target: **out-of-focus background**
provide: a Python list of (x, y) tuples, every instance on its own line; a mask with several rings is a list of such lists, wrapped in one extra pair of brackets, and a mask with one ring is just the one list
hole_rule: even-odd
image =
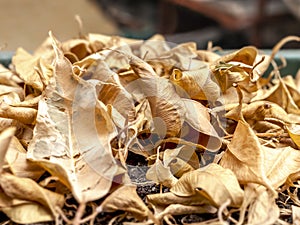
[[(175, 43), (194, 41), (198, 44), (198, 48), (206, 48), (208, 41), (212, 41), (214, 45), (218, 45), (224, 48), (237, 48), (247, 45), (254, 45), (260, 48), (271, 48), (282, 38), (289, 35), (300, 35), (300, 0), (71, 0), (0, 0), (0, 47), (6, 51), (14, 51), (17, 47), (21, 46), (30, 51), (34, 50), (47, 36), (50, 29), (61, 41), (78, 36), (78, 26), (74, 18), (77, 13), (83, 21), (84, 32), (99, 33), (113, 35), (120, 35), (128, 37), (146, 39), (157, 33), (165, 35), (166, 39)], [(289, 43), (284, 48), (299, 48), (299, 43)]]

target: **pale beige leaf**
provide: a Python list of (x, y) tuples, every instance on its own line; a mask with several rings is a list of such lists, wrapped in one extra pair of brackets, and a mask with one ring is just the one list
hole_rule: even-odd
[(193, 214), (204, 214), (209, 213), (213, 214), (217, 212), (217, 208), (214, 207), (210, 205), (192, 206), (188, 205), (176, 204), (172, 204), (167, 207), (160, 213), (157, 215), (155, 215), (158, 220), (162, 220), (165, 216), (170, 215), (174, 216), (178, 215)]
[(116, 129), (107, 112), (104, 104), (97, 99), (95, 87), (94, 85), (73, 75), (71, 66), (69, 62), (63, 55), (57, 46), (55, 40), (53, 40), (56, 53), (56, 57), (54, 72), (54, 76), (51, 84), (47, 86), (44, 98), (39, 103), (37, 119), (37, 123), (34, 129), (34, 135), (28, 147), (28, 158), (38, 163), (53, 175), (59, 177), (60, 181), (70, 189), (78, 202), (84, 202), (99, 199), (108, 193), (115, 175), (119, 172), (119, 167), (116, 161), (113, 157), (110, 145), (110, 141), (116, 136)]
[(31, 202), (22, 202), (24, 203), (14, 205), (10, 207), (4, 207), (0, 209), (14, 222), (20, 224), (28, 224), (46, 222), (53, 221), (55, 218), (49, 210), (43, 206), (37, 203)]
[(116, 190), (106, 198), (105, 199), (97, 209), (98, 212), (114, 212), (118, 210), (121, 210), (127, 212), (131, 214), (136, 218), (140, 220), (143, 220), (147, 218), (151, 213), (151, 212), (139, 196), (137, 195), (136, 190), (136, 186), (134, 185), (125, 185), (123, 186), (122, 186)]
[(7, 152), (5, 158), (12, 173), (18, 177), (30, 178), (34, 180), (37, 180), (45, 171), (41, 166), (27, 159), (27, 152), (16, 137), (13, 137), (10, 144)]
[(12, 62), (14, 66), (16, 71), (23, 80), (24, 80), (25, 84), (29, 85), (36, 89), (40, 91), (42, 91), (44, 86), (39, 75), (35, 70), (35, 66), (37, 65), (39, 58), (38, 56), (33, 56), (27, 52), (22, 48), (18, 48), (15, 54), (12, 59)]
[(163, 185), (170, 188), (176, 184), (177, 180), (172, 173), (169, 166), (168, 165), (164, 165), (162, 161), (159, 158), (159, 153), (157, 153), (157, 157), (155, 163), (152, 165), (151, 165), (146, 174), (146, 178), (155, 182)]
[(264, 166), (264, 160), (265, 156), (260, 143), (254, 132), (246, 122), (239, 120), (238, 124), (235, 130), (233, 137), (231, 141), (227, 146), (227, 148), (220, 162), (220, 165), (233, 171), (241, 184), (250, 182), (257, 183), (264, 185), (275, 193), (276, 193), (270, 182), (267, 177), (267, 172)]
[(289, 124), (291, 125), (287, 125), (286, 127), (289, 135), (297, 146), (298, 146), (299, 149), (300, 147), (300, 125), (298, 124)]
[(267, 189), (263, 186), (253, 183), (249, 183), (244, 186), (245, 195), (243, 203), (239, 210), (240, 210), (239, 215), (239, 224), (246, 224), (247, 219), (250, 224), (270, 224), (270, 225), (275, 223), (279, 217), (279, 207), (277, 206), (275, 201), (276, 197)]
[(200, 166), (199, 159), (196, 153), (195, 152), (195, 148), (190, 147), (192, 146), (187, 146), (183, 145), (174, 149), (166, 149), (163, 154), (163, 161), (164, 165), (170, 167), (170, 171), (177, 177), (181, 177), (183, 174), (194, 170), (199, 168)]
[(55, 207), (62, 207), (64, 203), (64, 196), (60, 194), (53, 192), (41, 187), (37, 183), (32, 180), (28, 178), (20, 178), (15, 176), (8, 173), (2, 173), (0, 176), (0, 185), (6, 195), (14, 199), (18, 199), (36, 202), (42, 205), (51, 211), (52, 215), (56, 215)]
[(300, 171), (300, 154), (299, 150), (293, 149), (292, 147), (276, 148), (271, 148), (264, 146), (262, 146), (265, 156), (264, 165), (267, 176), (270, 181), (275, 189), (279, 188), (287, 179), (290, 175)]
[(158, 57), (165, 52), (170, 50), (170, 48), (165, 40), (164, 36), (160, 35), (161, 34), (156, 34), (145, 41), (140, 47), (140, 57), (144, 59), (146, 61), (149, 59), (154, 59)]
[(165, 206), (165, 207), (172, 204), (177, 204), (193, 206), (196, 205), (200, 206), (201, 205), (209, 204), (209, 202), (206, 198), (201, 195), (195, 195), (187, 197), (188, 196), (180, 196), (175, 194), (171, 192), (165, 192), (167, 193), (149, 194), (147, 196), (147, 202), (150, 203), (155, 206)]
[[(248, 212), (248, 216), (247, 216), (249, 225), (250, 224), (274, 224), (279, 218), (279, 208), (276, 204), (274, 196), (270, 193), (266, 191), (267, 190), (263, 187), (259, 187), (261, 188), (256, 188), (256, 195), (255, 197), (249, 206)], [(250, 190), (254, 191), (254, 188)]]
[(183, 175), (175, 185), (171, 188), (171, 192), (179, 196), (191, 196), (199, 194), (205, 197), (207, 196), (211, 203), (217, 206), (221, 205), (229, 199), (231, 206), (240, 206), (242, 203), (244, 195), (243, 191), (239, 185), (238, 181), (234, 173), (230, 169), (225, 169), (217, 164), (213, 163), (207, 166), (207, 167), (190, 172)]
[(185, 106), (186, 112), (185, 117), (185, 121), (197, 131), (203, 134), (199, 144), (201, 144), (211, 151), (216, 151), (220, 149), (222, 142), (221, 144), (221, 139), (215, 129), (210, 122), (210, 116), (208, 108), (205, 107), (200, 103), (196, 101), (190, 99), (186, 99), (182, 98), (182, 100)]
[(185, 91), (181, 95), (191, 99), (200, 100), (207, 100), (211, 102), (215, 102), (220, 96), (221, 91), (217, 83), (212, 80), (211, 74), (208, 66), (203, 66), (201, 69), (195, 70), (182, 71), (178, 69), (174, 69), (170, 78), (171, 82), (183, 89), (176, 92)]
[(9, 146), (14, 135), (16, 130), (14, 127), (10, 127), (1, 132), (0, 137), (0, 172), (2, 172), (4, 164), (5, 164), (5, 157), (9, 148)]
[(293, 224), (300, 224), (300, 207), (298, 206), (292, 205), (292, 218)]

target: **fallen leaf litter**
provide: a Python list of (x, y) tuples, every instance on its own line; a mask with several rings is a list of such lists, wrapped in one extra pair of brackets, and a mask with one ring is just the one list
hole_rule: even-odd
[[(128, 224), (174, 224), (181, 215), (181, 224), (191, 224), (203, 216), (196, 224), (288, 224), (288, 218), (298, 219), (300, 203), (297, 194), (300, 170), (300, 109), (300, 74), (280, 74), (280, 66), (274, 60), (274, 56), (287, 41), (300, 41), (300, 37), (292, 36), (286, 37), (275, 46), (270, 56), (251, 45), (238, 50), (224, 53), (210, 46), (207, 50), (198, 50), (196, 44), (192, 42), (173, 45), (164, 40), (164, 36), (156, 35), (146, 41), (96, 34), (89, 34), (80, 38), (59, 42), (50, 31), (47, 39), (32, 55), (22, 48), (17, 49), (9, 68), (0, 67), (1, 106), (0, 110), (1, 146), (0, 203), (2, 212), (13, 222), (22, 224), (52, 221), (57, 224), (70, 223), (76, 224), (96, 222), (107, 213), (111, 213), (103, 223), (111, 224), (127, 219)], [(68, 216), (65, 207), (71, 207), (76, 212)], [(147, 187), (153, 189), (142, 193), (141, 189)], [(67, 202), (73, 198), (73, 207)], [(283, 202), (282, 195), (290, 202)]]

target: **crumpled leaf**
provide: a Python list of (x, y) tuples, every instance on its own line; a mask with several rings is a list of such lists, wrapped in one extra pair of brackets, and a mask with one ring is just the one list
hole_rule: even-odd
[(236, 207), (241, 205), (244, 197), (244, 193), (239, 184), (234, 173), (230, 169), (225, 169), (217, 164), (212, 163), (203, 169), (200, 169), (184, 174), (178, 181), (170, 190), (173, 193), (179, 196), (184, 197), (189, 197), (195, 195), (202, 195), (208, 199), (210, 203), (216, 206), (220, 206), (229, 199), (230, 201), (230, 205)]
[(300, 125), (298, 124), (289, 124), (291, 125), (287, 125), (286, 127), (289, 135), (297, 146), (298, 146), (299, 149), (300, 147)]
[(209, 66), (204, 65), (201, 69), (196, 70), (182, 71), (178, 69), (174, 69), (170, 78), (171, 81), (175, 84), (182, 88), (185, 92), (186, 97), (189, 98), (197, 100), (207, 100), (211, 102), (214, 102), (219, 98), (220, 94), (220, 90), (218, 85), (212, 80), (210, 71), (208, 67)]
[(200, 166), (199, 159), (196, 153), (195, 154), (195, 149), (190, 146), (186, 146), (184, 145), (173, 149), (166, 149), (163, 153), (163, 161), (164, 165), (169, 167), (171, 172), (177, 177), (181, 177), (183, 174), (194, 170), (199, 168)]
[(11, 106), (4, 102), (3, 102), (1, 103), (0, 104), (1, 107), (0, 112), (0, 116), (4, 118), (8, 118), (17, 120), (25, 124), (34, 124), (37, 114), (37, 110), (33, 108), (23, 107), (17, 107)]
[(0, 141), (1, 145), (0, 150), (0, 172), (2, 172), (4, 164), (5, 164), (5, 155), (6, 155), (9, 148), (9, 147), (11, 140), (13, 137), (16, 130), (14, 127), (10, 127), (1, 132), (0, 137)]
[(130, 93), (130, 90), (136, 89), (145, 96), (148, 100), (150, 105), (153, 118), (157, 117), (163, 120), (167, 129), (166, 132), (166, 136), (176, 136), (180, 131), (182, 125), (184, 121), (185, 110), (184, 105), (180, 97), (176, 93), (171, 83), (167, 79), (160, 77), (156, 74), (151, 66), (142, 60), (137, 57), (132, 57), (130, 60), (130, 65), (133, 70), (140, 78), (130, 83), (130, 89), (126, 88)]
[(144, 220), (145, 219), (152, 214), (151, 212), (139, 196), (137, 195), (136, 190), (136, 186), (134, 185), (125, 185), (120, 187), (120, 188), (116, 190), (106, 198), (105, 199), (97, 209), (98, 212), (114, 212), (118, 210), (121, 210), (129, 213), (140, 220)]
[(241, 224), (243, 224), (247, 221), (244, 221), (246, 212), (247, 212), (247, 216), (248, 220), (247, 223), (252, 224), (274, 224), (278, 220), (279, 216), (279, 208), (276, 204), (274, 195), (270, 194), (265, 187), (257, 185), (252, 183), (245, 186), (245, 197), (242, 205), (240, 209), (239, 222)]
[(44, 222), (53, 221), (54, 217), (53, 216), (49, 211), (39, 204), (38, 203), (30, 202), (23, 201), (23, 202), (13, 204), (12, 206), (4, 207), (0, 209), (14, 222), (20, 224), (28, 224)]
[(59, 177), (60, 181), (70, 189), (78, 202), (85, 202), (95, 200), (100, 198), (107, 194), (111, 186), (114, 176), (117, 174), (119, 167), (112, 155), (109, 143), (116, 134), (116, 130), (102, 102), (97, 100), (95, 88), (92, 84), (78, 78), (73, 75), (71, 65), (63, 55), (54, 41), (53, 47), (56, 52), (56, 61), (53, 78), (51, 85), (47, 86), (44, 98), (40, 100), (39, 105), (36, 125), (34, 129), (34, 135), (28, 149), (28, 158), (38, 163), (53, 175)]
[(8, 165), (12, 173), (17, 177), (30, 178), (34, 180), (38, 180), (45, 171), (44, 170), (41, 166), (34, 162), (28, 160), (27, 157), (27, 152), (16, 137), (13, 137), (10, 144), (7, 152), (5, 158)]
[(300, 154), (299, 150), (293, 149), (292, 147), (288, 146), (289, 147), (275, 148), (277, 149), (266, 147), (267, 146), (262, 146), (262, 151), (263, 149), (265, 157), (264, 164), (265, 169), (268, 178), (272, 184), (273, 187), (277, 189), (278, 188), (286, 181), (290, 174), (293, 174), (299, 171), (300, 171)]
[(159, 184), (161, 184), (167, 187), (172, 187), (176, 184), (178, 180), (173, 175), (169, 166), (164, 164), (159, 158), (159, 153), (158, 151), (155, 163), (152, 165), (151, 165), (146, 174), (146, 178), (155, 182)]
[(258, 92), (257, 96), (252, 99), (252, 101), (263, 100), (264, 100), (277, 103), (280, 106), (288, 113), (295, 113), (299, 115), (299, 109), (294, 100), (287, 86), (281, 77), (278, 77), (277, 82), (277, 84), (270, 88), (266, 89), (262, 89)]
[(250, 78), (253, 66), (257, 53), (257, 49), (252, 46), (246, 46), (241, 49), (231, 53), (230, 54), (226, 54), (218, 59), (210, 65), (210, 67), (223, 93), (225, 93), (227, 89), (231, 87), (233, 83), (238, 83)]
[(38, 73), (34, 70), (37, 65), (39, 60), (39, 56), (33, 56), (27, 52), (22, 48), (18, 48), (15, 55), (12, 59), (12, 62), (15, 67), (16, 71), (26, 84), (31, 86), (36, 89), (40, 91), (42, 91), (44, 87), (40, 77)]
[(197, 137), (197, 140), (194, 140), (189, 137), (184, 137), (185, 139), (193, 141), (198, 143), (204, 146), (210, 151), (216, 151), (220, 149), (221, 145), (221, 139), (213, 126), (210, 121), (211, 117), (210, 118), (209, 110), (200, 103), (196, 101), (189, 99), (185, 99), (183, 98), (182, 100), (185, 106), (186, 112), (185, 117), (185, 121), (194, 129), (200, 133), (199, 137)]
[(64, 203), (64, 195), (53, 192), (41, 187), (37, 183), (32, 180), (28, 178), (20, 178), (15, 176), (8, 173), (4, 173), (2, 172), (0, 176), (0, 185), (5, 194), (9, 197), (13, 199), (17, 199), (24, 200), (32, 202), (37, 202), (51, 212), (52, 216), (57, 215), (57, 211), (55, 210), (55, 206), (62, 207)]
[(235, 173), (238, 180), (242, 184), (251, 182), (252, 183), (257, 183), (261, 184), (265, 186), (269, 189), (275, 194), (276, 192), (272, 186), (270, 181), (267, 177), (267, 172), (264, 166), (264, 152), (262, 151), (260, 143), (254, 132), (250, 127), (245, 121), (239, 120), (231, 142), (227, 146), (227, 148), (220, 162), (220, 165), (231, 170)]

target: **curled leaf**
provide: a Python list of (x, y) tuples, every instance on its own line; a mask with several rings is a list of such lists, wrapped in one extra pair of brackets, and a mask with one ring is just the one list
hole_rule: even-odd
[(230, 205), (236, 207), (241, 205), (243, 200), (244, 195), (243, 191), (239, 185), (238, 181), (234, 173), (230, 169), (225, 169), (217, 164), (213, 163), (202, 169), (200, 169), (184, 174), (175, 185), (171, 188), (171, 192), (179, 196), (186, 197), (196, 195), (201, 195), (208, 199), (211, 203), (216, 206), (220, 206), (229, 199), (230, 201)]

